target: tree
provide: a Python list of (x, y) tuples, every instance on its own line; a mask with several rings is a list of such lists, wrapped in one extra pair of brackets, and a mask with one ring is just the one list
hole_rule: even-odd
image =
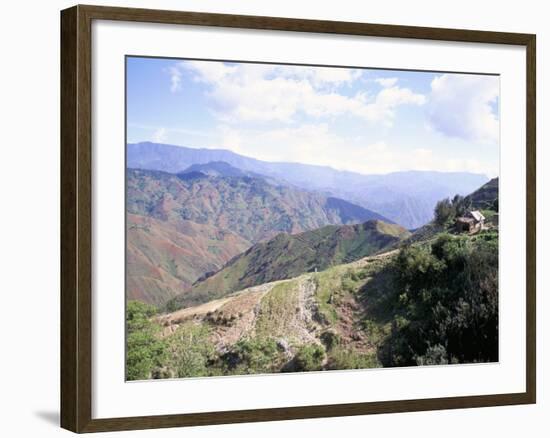
[(438, 201), (434, 210), (435, 222), (443, 227), (447, 225), (458, 216), (462, 216), (471, 209), (471, 199), (468, 197), (464, 197), (458, 194), (456, 194), (451, 200), (448, 198)]
[(471, 207), (471, 199), (468, 197), (464, 197), (458, 194), (456, 195), (455, 195), (452, 201), (452, 204), (454, 211), (455, 216), (463, 216)]
[(435, 218), (436, 223), (442, 226), (446, 225), (455, 217), (456, 213), (452, 203), (448, 198), (446, 198), (437, 202), (434, 212)]

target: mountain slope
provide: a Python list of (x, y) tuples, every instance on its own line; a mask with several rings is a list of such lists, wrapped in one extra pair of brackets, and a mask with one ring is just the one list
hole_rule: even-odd
[[(396, 253), (388, 253), (379, 256), (365, 258), (349, 264), (336, 266), (322, 272), (304, 274), (294, 278), (258, 285), (203, 304), (160, 315), (154, 319), (167, 343), (176, 340), (174, 349), (183, 348), (188, 353), (196, 351), (208, 346), (209, 356), (196, 368), (178, 372), (169, 361), (163, 364), (168, 371), (164, 377), (185, 377), (197, 375), (198, 370), (204, 375), (226, 375), (305, 370), (368, 368), (382, 366), (377, 358), (377, 347), (390, 330), (390, 319), (374, 305), (385, 292), (384, 270), (391, 262)], [(320, 353), (313, 364), (300, 358), (312, 347)], [(181, 344), (187, 340), (192, 338), (194, 342)]]
[(324, 193), (328, 196), (340, 198), (374, 211), (409, 229), (418, 227), (430, 220), (434, 205), (437, 200), (457, 194), (466, 195), (485, 183), (488, 179), (483, 175), (461, 172), (432, 172), (425, 171), (397, 172), (384, 175), (365, 175), (353, 172), (337, 170), (327, 166), (310, 165), (298, 163), (268, 162), (247, 157), (222, 149), (198, 149), (145, 142), (127, 145), (127, 167), (134, 168), (165, 171), (175, 173), (183, 171), (193, 165), (222, 161), (244, 172), (251, 172), (289, 183), (295, 186)]
[[(217, 271), (231, 259), (259, 241), (271, 238), (278, 233), (290, 232), (294, 233), (317, 228), (330, 224), (357, 223), (382, 216), (344, 201), (288, 187), (272, 185), (263, 179), (246, 176), (209, 176), (195, 169), (176, 175), (155, 171), (134, 170), (128, 169), (127, 177), (127, 298), (161, 306), (170, 299), (189, 289), (194, 282), (207, 273)], [(238, 170), (216, 165), (217, 171), (234, 174)]]
[(495, 199), (498, 204), (499, 190), (499, 178), (494, 178), (472, 193), (466, 197), (471, 203), (472, 207), (478, 209), (493, 209), (495, 206)]
[[(236, 292), (222, 298), (148, 319), (154, 310), (130, 301), (129, 326), (140, 341), (135, 352), (129, 347), (132, 357), (148, 357), (148, 348), (152, 353), (167, 352), (159, 356), (159, 362), (132, 363), (128, 366), (134, 379), (167, 378), (352, 369), (405, 366), (492, 362), (499, 361), (498, 336), (498, 234), (487, 232), (482, 236), (441, 234), (435, 242), (418, 244), (407, 248), (361, 259), (351, 263), (331, 267), (324, 271), (306, 273), (294, 278), (262, 284)], [(136, 313), (143, 316), (134, 323)]]
[(190, 287), (195, 280), (206, 272), (219, 269), (234, 256), (249, 247), (250, 243), (237, 235), (228, 231), (220, 231), (211, 226), (198, 224), (188, 221), (182, 221), (171, 223), (148, 217), (132, 214), (127, 214), (127, 299), (151, 303), (159, 306)]
[(241, 177), (210, 177), (198, 172), (193, 172), (175, 175), (162, 172), (128, 169), (127, 174), (128, 212), (171, 222), (183, 220), (214, 226), (222, 230), (228, 230), (253, 243), (270, 238), (281, 232), (296, 233), (321, 227), (328, 224), (357, 223), (373, 219), (388, 220), (378, 214), (343, 200), (333, 199), (317, 194), (289, 187), (273, 185), (261, 178)]
[(198, 281), (191, 290), (177, 297), (171, 302), (170, 307), (178, 308), (220, 297), (232, 292), (256, 285), (297, 276), (307, 272), (322, 270), (332, 266), (350, 262), (374, 253), (410, 235), (408, 231), (399, 226), (374, 220), (361, 224), (323, 227), (319, 229), (293, 235), (282, 233), (268, 241), (259, 243), (233, 259), (222, 269), (214, 274)]

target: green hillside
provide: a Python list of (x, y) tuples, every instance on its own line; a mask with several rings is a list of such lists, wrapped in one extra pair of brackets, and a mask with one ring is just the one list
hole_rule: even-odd
[(374, 253), (409, 236), (409, 232), (400, 226), (375, 220), (355, 225), (328, 226), (298, 234), (281, 233), (269, 241), (256, 244), (242, 254), (231, 260), (224, 268), (212, 275), (194, 284), (190, 291), (182, 294), (169, 303), (170, 308), (180, 308), (217, 298), (238, 290), (260, 284), (293, 277), (307, 272), (320, 271), (329, 267), (353, 261)]
[(153, 317), (153, 309), (136, 302), (129, 302), (129, 354), (128, 375), (130, 379), (162, 378), (328, 370), (498, 361), (498, 234), (492, 230), (474, 235), (453, 236), (444, 233), (431, 243), (418, 243), (404, 248), (285, 280), (258, 285), (200, 305)]
[[(499, 182), (499, 178), (494, 178), (465, 198), (471, 203), (472, 208), (483, 210), (484, 209), (489, 209), (498, 211), (498, 202)], [(497, 202), (495, 205), (495, 199)]]

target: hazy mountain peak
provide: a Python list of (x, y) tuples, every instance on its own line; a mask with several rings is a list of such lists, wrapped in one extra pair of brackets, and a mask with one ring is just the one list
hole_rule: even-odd
[(234, 177), (251, 176), (255, 175), (251, 172), (246, 172), (233, 166), (228, 163), (224, 161), (213, 161), (203, 164), (193, 164), (183, 171), (179, 173), (179, 175), (192, 173), (199, 172), (205, 175), (212, 176), (229, 176)]

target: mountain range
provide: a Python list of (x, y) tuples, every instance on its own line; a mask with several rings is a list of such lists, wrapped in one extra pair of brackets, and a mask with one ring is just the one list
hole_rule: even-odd
[(178, 174), (158, 171), (127, 169), (127, 298), (160, 305), (190, 288), (192, 284), (207, 273), (219, 270), (231, 259), (257, 243), (271, 239), (280, 233), (296, 234), (330, 225), (356, 224), (371, 220), (390, 221), (380, 215), (346, 201), (286, 185), (276, 185), (263, 178), (251, 176), (224, 163), (190, 168)]
[(383, 175), (365, 175), (353, 172), (337, 170), (330, 167), (297, 163), (267, 162), (248, 157), (223, 149), (200, 149), (147, 142), (127, 144), (127, 168), (163, 171), (173, 173), (202, 171), (198, 166), (214, 162), (216, 166), (210, 166), (208, 172), (220, 172), (227, 176), (223, 166), (228, 165), (239, 170), (246, 175), (254, 177), (261, 176), (280, 185), (289, 185), (344, 200), (373, 211), (409, 229), (416, 228), (430, 221), (433, 216), (433, 209), (437, 200), (457, 194), (466, 195), (488, 181), (485, 175), (463, 172), (446, 172), (418, 171), (396, 172)]

